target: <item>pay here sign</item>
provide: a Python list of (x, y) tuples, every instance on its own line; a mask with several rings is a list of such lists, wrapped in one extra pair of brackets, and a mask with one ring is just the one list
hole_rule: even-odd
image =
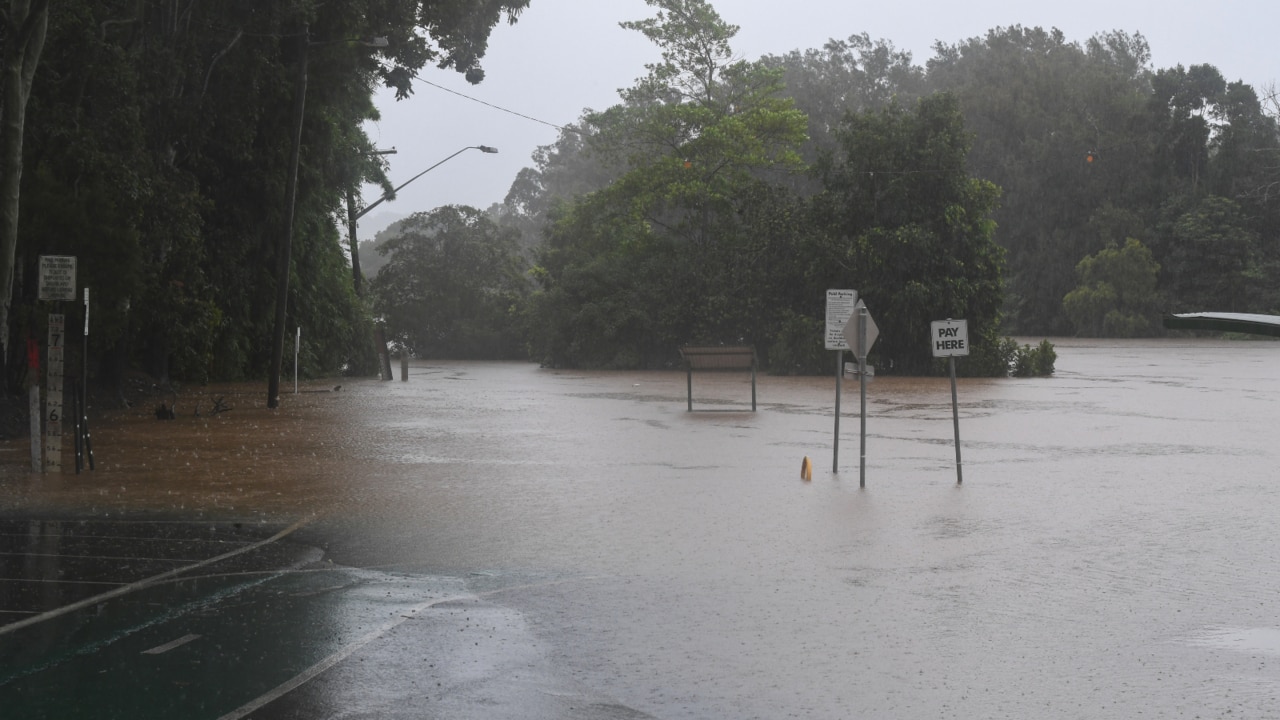
[(967, 320), (955, 320), (931, 321), (931, 340), (933, 357), (944, 357), (965, 356), (969, 355), (969, 341), (967, 327)]

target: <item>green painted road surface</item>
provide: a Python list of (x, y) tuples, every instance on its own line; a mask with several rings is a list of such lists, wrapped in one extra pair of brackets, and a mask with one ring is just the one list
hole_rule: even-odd
[(0, 627), (0, 716), (7, 720), (169, 719), (210, 720), (342, 717), (394, 718), (521, 717), (641, 718), (646, 716), (587, 693), (558, 677), (519, 615), (468, 593), (460, 580), (339, 567), (322, 559), (320, 550), (292, 541), (291, 528), (228, 524), (0, 520), (0, 604), (6, 624)]

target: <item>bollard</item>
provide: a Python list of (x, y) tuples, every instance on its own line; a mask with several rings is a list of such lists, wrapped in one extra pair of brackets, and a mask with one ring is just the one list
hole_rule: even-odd
[(408, 378), (409, 359), (407, 350), (402, 350), (400, 355), (401, 375), (401, 382), (407, 382)]

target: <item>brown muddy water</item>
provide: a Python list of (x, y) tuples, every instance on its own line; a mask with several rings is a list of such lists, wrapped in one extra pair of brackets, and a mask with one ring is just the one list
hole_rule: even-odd
[[(25, 444), (4, 445), (0, 501), (6, 514), (145, 515), (209, 518), (314, 518), (304, 534), (337, 564), (461, 579), (479, 596), (517, 612), (554, 666), (581, 686), (658, 718), (989, 718), (1280, 717), (1280, 343), (1176, 340), (1121, 342), (1062, 340), (1054, 378), (959, 381), (964, 484), (957, 488), (948, 380), (878, 377), (868, 384), (867, 488), (858, 485), (858, 383), (845, 381), (839, 474), (832, 474), (834, 378), (759, 378), (759, 411), (752, 414), (747, 374), (695, 375), (695, 413), (686, 412), (685, 374), (555, 371), (524, 364), (416, 362), (408, 383), (344, 380), (308, 384), (275, 412), (264, 409), (264, 386), (227, 386), (182, 394), (177, 421), (159, 422), (149, 406), (100, 418), (94, 425), (95, 472), (57, 477), (28, 475)], [(235, 409), (215, 416), (190, 414), (216, 394)], [(801, 459), (814, 461), (813, 481), (800, 480)]]

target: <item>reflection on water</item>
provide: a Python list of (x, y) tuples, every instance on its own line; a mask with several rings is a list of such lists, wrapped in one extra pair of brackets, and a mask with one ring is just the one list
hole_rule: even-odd
[[(1280, 343), (1192, 341), (1060, 341), (1057, 375), (1048, 379), (960, 380), (959, 398), (966, 485), (956, 488), (948, 380), (878, 377), (868, 385), (867, 489), (858, 489), (857, 382), (846, 381), (840, 474), (830, 474), (835, 379), (760, 377), (759, 412), (685, 412), (685, 374), (558, 372), (521, 364), (418, 363), (408, 383), (344, 382), (343, 391), (286, 395), (280, 411), (259, 408), (261, 387), (227, 388), (232, 413), (160, 423), (144, 410), (95, 425), (96, 473), (39, 479), (21, 472), (19, 450), (1, 488), (5, 507), (68, 508), (106, 514), (138, 509), (199, 516), (318, 515), (307, 536), (341, 564), (465, 578), (473, 591), (524, 614), (566, 673), (620, 702), (659, 717), (1086, 717), (1278, 715), (1280, 689), (1269, 652), (1254, 641), (1278, 626), (1274, 604), (1280, 585), (1276, 425), (1280, 418)], [(698, 378), (698, 405), (737, 407), (749, 393), (748, 373)], [(804, 455), (814, 460), (814, 481), (801, 482), (796, 471)]]
[(1280, 627), (1266, 627), (1262, 628), (1229, 628), (1209, 630), (1192, 638), (1190, 642), (1195, 645), (1232, 650), (1244, 653), (1261, 654), (1269, 656), (1280, 656)]

